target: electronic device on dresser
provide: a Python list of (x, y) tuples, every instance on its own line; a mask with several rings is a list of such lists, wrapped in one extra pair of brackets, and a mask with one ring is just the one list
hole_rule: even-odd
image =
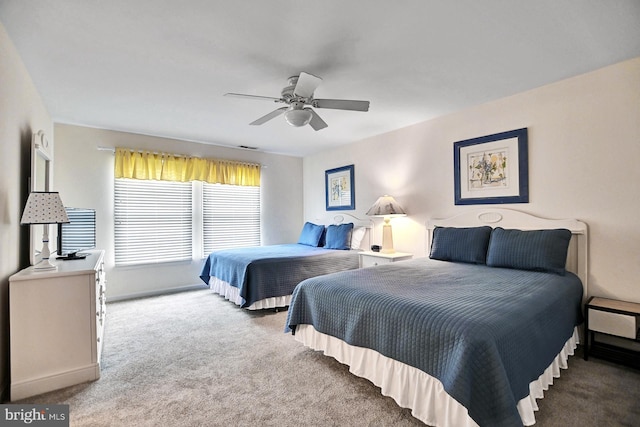
[(96, 248), (96, 213), (95, 209), (83, 208), (73, 208), (65, 207), (70, 222), (58, 225), (57, 247), (58, 259), (66, 260), (85, 259), (88, 253), (80, 252)]

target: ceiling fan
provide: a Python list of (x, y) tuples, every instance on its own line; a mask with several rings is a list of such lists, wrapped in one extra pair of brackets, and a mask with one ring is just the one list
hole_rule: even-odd
[(282, 89), (280, 98), (233, 93), (226, 93), (225, 96), (264, 100), (268, 100), (277, 103), (283, 103), (288, 106), (279, 108), (254, 121), (249, 125), (260, 125), (284, 113), (285, 120), (292, 126), (299, 127), (309, 124), (316, 132), (328, 126), (311, 107), (333, 109), (359, 111), (367, 112), (369, 108), (369, 101), (333, 99), (315, 99), (313, 95), (315, 90), (322, 82), (321, 78), (301, 71), (300, 76), (293, 76), (288, 79), (288, 86)]

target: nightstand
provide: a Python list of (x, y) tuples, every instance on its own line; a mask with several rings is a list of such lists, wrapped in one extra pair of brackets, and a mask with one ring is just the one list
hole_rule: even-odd
[(414, 256), (410, 253), (406, 253), (398, 252), (388, 254), (379, 252), (368, 251), (360, 253), (360, 268), (364, 268), (369, 267), (401, 261), (410, 259)]
[(635, 342), (640, 344), (640, 304), (597, 297), (591, 297), (586, 305), (585, 316), (585, 342), (584, 359), (588, 360), (589, 355), (640, 368), (640, 351), (636, 351), (615, 345), (595, 341), (595, 332), (596, 332)]

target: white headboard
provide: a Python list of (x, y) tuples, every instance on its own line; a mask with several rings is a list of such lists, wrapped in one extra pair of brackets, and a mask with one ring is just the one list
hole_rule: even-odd
[(587, 298), (588, 262), (588, 232), (586, 223), (575, 219), (551, 219), (541, 218), (521, 211), (499, 208), (486, 208), (478, 210), (467, 211), (449, 218), (441, 219), (432, 219), (427, 222), (427, 255), (430, 251), (433, 230), (436, 226), (447, 227), (473, 227), (482, 226), (501, 227), (507, 229), (534, 230), (541, 229), (553, 229), (564, 228), (572, 231), (572, 237), (568, 251), (566, 268), (578, 276), (582, 281), (584, 289), (583, 298)]

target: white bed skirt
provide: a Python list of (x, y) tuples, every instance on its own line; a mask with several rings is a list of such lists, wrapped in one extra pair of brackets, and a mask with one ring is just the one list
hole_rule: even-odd
[[(418, 369), (382, 355), (374, 350), (350, 345), (339, 339), (316, 331), (311, 325), (304, 324), (296, 326), (295, 339), (310, 348), (321, 351), (349, 367), (350, 372), (357, 376), (367, 379), (380, 388), (383, 395), (393, 398), (399, 406), (411, 409), (413, 416), (431, 426), (445, 427), (452, 426), (478, 426), (469, 416), (467, 409), (448, 394), (439, 380)], [(530, 394), (519, 402), (517, 407), (524, 425), (529, 426), (535, 424), (534, 411), (538, 410), (536, 399), (544, 398), (544, 392), (553, 383), (553, 379), (560, 377), (560, 368), (566, 369), (568, 356), (573, 355), (579, 341), (579, 334), (576, 327), (572, 336), (565, 344), (562, 350), (541, 376), (529, 385)]]
[[(246, 301), (240, 296), (238, 288), (230, 285), (228, 282), (221, 280), (215, 277), (210, 277), (209, 282), (209, 286), (211, 290), (239, 306), (242, 306)], [(269, 309), (273, 308), (288, 307), (291, 300), (291, 295), (285, 295), (287, 296), (272, 297), (257, 301), (245, 309), (252, 310)]]

